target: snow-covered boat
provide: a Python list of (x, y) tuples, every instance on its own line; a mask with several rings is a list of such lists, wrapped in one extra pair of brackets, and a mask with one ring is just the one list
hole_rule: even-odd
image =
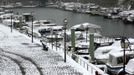
[(124, 24), (125, 23), (134, 23), (134, 13), (129, 14), (126, 18), (123, 19)]
[(119, 13), (123, 10), (120, 8), (118, 8), (114, 7), (116, 8), (107, 9), (107, 10), (103, 16), (105, 18), (112, 19), (116, 19), (120, 18), (120, 17)]
[(75, 7), (75, 3), (71, 2), (72, 3), (65, 3), (63, 4), (63, 8), (64, 10), (73, 11)]
[(2, 21), (2, 23), (8, 26), (13, 25), (16, 23), (20, 23), (18, 22), (24, 23), (24, 21), (22, 15), (15, 15), (12, 13), (7, 13), (9, 14), (4, 14), (0, 16), (0, 18)]
[(2, 8), (14, 8), (14, 6), (12, 5), (1, 5)]
[(134, 10), (130, 10), (128, 11), (124, 11), (119, 13), (119, 15), (122, 19), (124, 23), (133, 23), (134, 21)]
[(98, 5), (95, 5), (90, 7), (90, 11), (89, 14), (94, 15), (99, 15), (99, 10), (100, 10)]
[(134, 65), (133, 67), (134, 62), (134, 58), (132, 59), (130, 59), (126, 66), (125, 70), (128, 75), (134, 75)]
[[(134, 58), (134, 51), (125, 51), (125, 53), (126, 57), (125, 62), (124, 61), (123, 56), (124, 58), (123, 51), (123, 50), (119, 52), (110, 53), (109, 56), (109, 58), (107, 64), (106, 63), (107, 69), (108, 74), (113, 75), (123, 75), (121, 74), (123, 71), (123, 63), (125, 63), (126, 63), (127, 64), (130, 59)], [(124, 73), (123, 72), (123, 74), (124, 74)]]
[(0, 19), (3, 19), (1, 20), (6, 19), (10, 19), (11, 17), (12, 15), (13, 17), (13, 13), (6, 13), (8, 14), (4, 14), (0, 15)]
[(51, 34), (53, 35), (49, 35), (45, 36), (46, 39), (51, 42), (57, 41), (61, 41), (63, 38), (63, 36), (56, 34)]
[(63, 26), (57, 25), (52, 25), (48, 26), (40, 27), (38, 30), (39, 33), (43, 35), (49, 35), (52, 31), (54, 33), (58, 33), (62, 31), (63, 30)]
[(52, 23), (51, 21), (47, 20), (35, 20), (34, 22), (33, 20), (33, 25), (34, 27), (47, 26), (56, 26), (56, 23)]
[(96, 37), (100, 37), (101, 35), (101, 31), (100, 33), (101, 29), (101, 26), (94, 24), (86, 22), (87, 23), (83, 23), (72, 26), (71, 29), (73, 29), (77, 32), (78, 31), (82, 31), (83, 35), (86, 36), (86, 31), (89, 33), (94, 33), (95, 38)]
[[(117, 39), (119, 40), (115, 40), (113, 44), (109, 46), (100, 47), (95, 50), (94, 55), (94, 56), (98, 63), (107, 63), (107, 62), (109, 58), (109, 54), (112, 53), (118, 52), (124, 49), (121, 48), (121, 43), (120, 45), (121, 40)], [(130, 39), (132, 38), (128, 39), (130, 42), (130, 46), (133, 46), (134, 45), (134, 39)], [(134, 49), (133, 47), (131, 48)]]

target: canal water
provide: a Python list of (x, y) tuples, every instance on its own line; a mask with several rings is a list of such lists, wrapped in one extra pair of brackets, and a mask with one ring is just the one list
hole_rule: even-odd
[(101, 33), (102, 31), (102, 35), (106, 36), (117, 37), (125, 36), (130, 37), (134, 37), (134, 24), (127, 24), (127, 25), (122, 22), (121, 20), (113, 19), (105, 19), (101, 16), (93, 16), (89, 14), (74, 13), (69, 11), (59, 10), (61, 9), (49, 8), (16, 8), (12, 10), (16, 13), (17, 12), (21, 13), (28, 12), (34, 12), (34, 15), (36, 19), (48, 19), (53, 21), (54, 22), (58, 23), (59, 25), (63, 25), (63, 19), (67, 18), (68, 20), (68, 28), (69, 28), (74, 25), (85, 22), (88, 22), (99, 25), (102, 27)]

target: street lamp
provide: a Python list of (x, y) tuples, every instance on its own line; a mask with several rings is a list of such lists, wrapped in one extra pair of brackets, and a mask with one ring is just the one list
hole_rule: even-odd
[(66, 18), (62, 21), (64, 22), (63, 28), (64, 32), (64, 62), (66, 62), (66, 30), (67, 26), (66, 28), (67, 23), (67, 19)]
[(86, 43), (87, 41), (87, 37), (88, 31), (89, 29), (87, 25), (86, 30)]
[(56, 43), (56, 52), (57, 50), (57, 46), (58, 38), (58, 34), (56, 32), (55, 36), (56, 40), (55, 38), (56, 42), (55, 45)]
[(53, 40), (54, 42), (53, 38), (54, 38), (53, 34), (54, 32), (52, 28), (51, 31), (51, 36), (52, 48), (53, 50)]
[(13, 31), (13, 21), (12, 23), (13, 15), (13, 11), (11, 11), (11, 18), (10, 16), (11, 20), (11, 25), (10, 30), (11, 28), (11, 34)]
[(123, 74), (125, 75), (125, 69), (126, 59), (125, 48), (128, 48), (128, 43), (124, 42), (128, 39), (126, 37), (122, 37), (121, 40), (121, 46), (123, 49)]
[(31, 37), (32, 41), (33, 44), (33, 12), (31, 12), (31, 17), (32, 23), (31, 27), (32, 33), (32, 39)]

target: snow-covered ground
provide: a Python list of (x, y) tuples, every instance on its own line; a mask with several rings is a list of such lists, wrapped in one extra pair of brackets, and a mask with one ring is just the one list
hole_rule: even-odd
[(38, 40), (34, 41), (34, 43), (31, 43), (31, 38), (25, 35), (18, 32), (19, 31), (13, 30), (12, 34), (10, 31), (10, 28), (5, 26), (1, 24), (0, 25), (0, 62), (0, 75), (92, 75), (83, 68), (71, 59), (72, 58), (67, 57), (67, 61), (68, 62), (64, 63), (63, 58), (61, 55), (54, 51), (50, 49), (47, 51), (42, 50), (42, 46)]

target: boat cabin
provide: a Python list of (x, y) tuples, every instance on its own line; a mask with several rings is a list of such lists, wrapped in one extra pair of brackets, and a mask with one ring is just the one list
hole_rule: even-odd
[(23, 16), (25, 21), (27, 22), (32, 21), (33, 17), (32, 13), (24, 13), (22, 14)]
[(109, 74), (118, 74), (119, 72), (123, 67), (123, 63), (127, 64), (130, 59), (134, 58), (134, 51), (125, 51), (126, 58), (124, 63), (124, 59), (122, 58), (124, 58), (123, 51), (120, 52), (112, 53), (109, 54), (109, 57), (107, 65), (106, 63), (107, 69)]
[(46, 26), (56, 26), (56, 24), (55, 23), (51, 23), (51, 21), (49, 20), (35, 20), (33, 23), (33, 24), (35, 27)]
[(54, 34), (62, 31), (63, 30), (63, 26), (44, 26), (46, 27), (42, 27), (42, 28), (38, 30), (39, 33), (43, 35), (45, 34), (49, 35), (47, 34)]

